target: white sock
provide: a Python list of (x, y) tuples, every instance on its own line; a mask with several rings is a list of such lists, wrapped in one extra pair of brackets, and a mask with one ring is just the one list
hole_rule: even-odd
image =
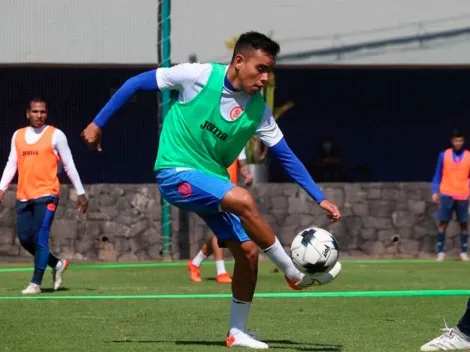
[(199, 252), (192, 261), (192, 264), (197, 267), (199, 267), (202, 262), (207, 258), (203, 253), (204, 252), (200, 251)]
[(55, 270), (59, 270), (62, 268), (62, 264), (63, 265), (61, 260), (59, 260), (56, 265)]
[(264, 250), (265, 253), (274, 264), (291, 280), (295, 280), (302, 279), (304, 275), (294, 266), (292, 261), (288, 254), (285, 251), (278, 239), (276, 237), (275, 243), (268, 248)]
[(229, 335), (232, 335), (238, 332), (246, 332), (246, 323), (248, 318), (251, 302), (247, 302), (238, 300), (233, 297), (232, 296), (231, 312), (229, 326)]
[(219, 260), (221, 261), (216, 261), (217, 276), (218, 275), (225, 274), (226, 272), (224, 261), (225, 260)]

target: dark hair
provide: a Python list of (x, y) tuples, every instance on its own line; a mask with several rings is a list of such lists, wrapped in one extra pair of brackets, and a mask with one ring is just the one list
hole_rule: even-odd
[(455, 129), (452, 131), (451, 138), (460, 138), (464, 137), (463, 133), (462, 133), (457, 129)]
[(251, 50), (261, 50), (268, 54), (274, 58), (279, 54), (280, 48), (279, 44), (271, 39), (267, 36), (261, 33), (252, 31), (241, 34), (235, 45), (232, 60), (232, 62), (237, 54), (245, 53)]
[(27, 107), (28, 111), (31, 107), (31, 104), (34, 103), (44, 103), (46, 106), (47, 108), (47, 104), (46, 100), (39, 96), (34, 96), (28, 100)]

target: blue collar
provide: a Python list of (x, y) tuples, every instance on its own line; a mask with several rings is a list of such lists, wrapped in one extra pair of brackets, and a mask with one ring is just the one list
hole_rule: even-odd
[(235, 89), (229, 80), (228, 81), (227, 75), (225, 75), (224, 82), (224, 84), (225, 88), (226, 88), (231, 91), (235, 92), (239, 92), (240, 90)]

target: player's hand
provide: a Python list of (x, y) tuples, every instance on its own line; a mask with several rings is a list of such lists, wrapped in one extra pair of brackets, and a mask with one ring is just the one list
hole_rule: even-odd
[(436, 204), (440, 203), (439, 202), (439, 194), (435, 193), (432, 195), (432, 202)]
[(81, 136), (90, 149), (99, 151), (100, 152), (102, 151), (101, 142), (102, 132), (101, 128), (94, 123), (92, 122), (87, 126), (81, 134)]
[(253, 180), (253, 176), (249, 170), (248, 166), (246, 165), (242, 165), (244, 166), (240, 167), (240, 173), (242, 176), (244, 180), (244, 182), (246, 186), (250, 186), (252, 184)]
[(3, 199), (5, 192), (4, 190), (0, 190), (0, 202), (4, 201), (3, 200)]
[(341, 214), (337, 206), (333, 204), (333, 203), (327, 200), (325, 200), (320, 203), (319, 204), (320, 207), (327, 212), (331, 222), (335, 222), (341, 219)]
[(84, 213), (87, 211), (88, 207), (88, 200), (85, 194), (81, 195), (80, 194), (77, 198), (77, 210), (83, 213)]

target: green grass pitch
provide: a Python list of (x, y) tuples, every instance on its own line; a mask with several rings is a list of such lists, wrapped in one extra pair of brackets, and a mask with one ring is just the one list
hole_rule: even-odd
[[(230, 304), (230, 286), (215, 283), (215, 264), (207, 261), (202, 267), (203, 283), (189, 282), (184, 263), (146, 263), (127, 266), (102, 264), (92, 265), (72, 264), (64, 277), (64, 289), (55, 293), (50, 290), (50, 270), (45, 275), (42, 299), (22, 298), (21, 291), (27, 284), (32, 272), (32, 268), (16, 265), (0, 266), (0, 351), (114, 351), (226, 351), (224, 344)], [(469, 264), (455, 261), (436, 263), (429, 261), (398, 261), (343, 261), (343, 271), (338, 279), (326, 286), (311, 288), (303, 295), (292, 291), (287, 287), (281, 274), (273, 272), (273, 265), (267, 262), (261, 263), (256, 297), (252, 306), (249, 327), (274, 350), (283, 351), (367, 352), (371, 351), (418, 351), (421, 345), (439, 334), (445, 318), (451, 326), (461, 317), (470, 293)], [(228, 262), (227, 267), (231, 271), (232, 265)], [(400, 291), (388, 295), (389, 291)]]

